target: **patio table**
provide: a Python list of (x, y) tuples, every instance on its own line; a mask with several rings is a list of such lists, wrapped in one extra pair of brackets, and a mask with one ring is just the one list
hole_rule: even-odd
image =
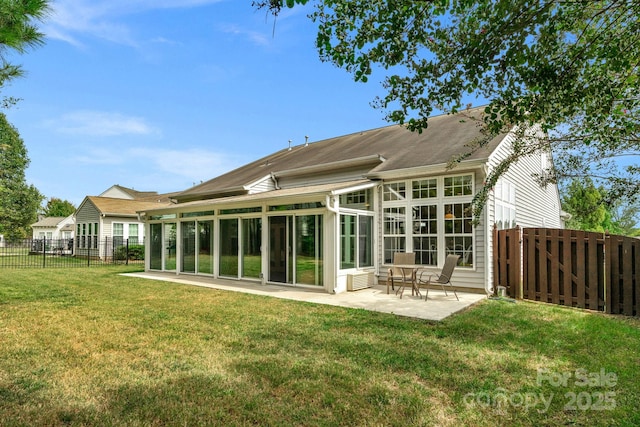
[[(402, 270), (405, 277), (407, 277), (408, 273), (411, 275), (412, 295), (417, 295), (421, 298), (421, 293), (417, 284), (417, 274), (419, 270), (425, 268), (425, 265), (413, 264), (394, 264), (394, 267), (398, 268)], [(402, 294), (404, 290), (404, 283), (400, 290), (399, 288), (400, 294), (400, 298), (402, 298)]]

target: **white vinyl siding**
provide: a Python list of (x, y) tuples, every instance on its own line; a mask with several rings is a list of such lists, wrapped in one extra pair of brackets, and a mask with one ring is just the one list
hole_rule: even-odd
[[(555, 185), (550, 185), (545, 188), (540, 186), (532, 176), (539, 173), (551, 163), (548, 154), (540, 153), (517, 160), (501, 178), (501, 182), (507, 182), (514, 183), (515, 189), (515, 225), (522, 227), (538, 227), (561, 228), (562, 224), (560, 216), (561, 209), (559, 194)], [(492, 231), (496, 218), (496, 195), (495, 190), (490, 193), (486, 208), (485, 217), (489, 228), (485, 230), (486, 242), (483, 246), (490, 254), (493, 249)], [(487, 164), (490, 171), (498, 165), (500, 161), (508, 156), (511, 152), (511, 144), (513, 140), (513, 135), (508, 135), (493, 152), (489, 157)], [(485, 281), (490, 284), (493, 280), (493, 263), (488, 263)], [(509, 204), (513, 203), (510, 198)]]
[[(536, 154), (519, 159), (517, 163), (513, 164), (501, 178), (505, 181), (517, 184), (515, 203), (517, 225), (524, 227), (542, 227), (557, 228), (561, 227), (559, 194), (555, 185), (550, 185), (544, 188), (537, 183), (532, 175), (540, 173), (549, 161), (546, 154)], [(500, 160), (509, 155), (513, 137), (509, 135), (500, 145), (489, 158), (489, 164), (490, 168), (497, 166)]]

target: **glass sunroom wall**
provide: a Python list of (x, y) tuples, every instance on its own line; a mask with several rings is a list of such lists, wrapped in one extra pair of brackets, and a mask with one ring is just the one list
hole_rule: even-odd
[(238, 277), (238, 219), (235, 218), (231, 219), (220, 219), (220, 239), (219, 246), (220, 250), (219, 259), (219, 274), (222, 276)]
[(261, 250), (262, 242), (262, 218), (246, 218), (242, 220), (242, 277), (251, 278), (259, 278), (262, 271), (262, 254)]
[(177, 244), (177, 223), (163, 223), (164, 229), (163, 235), (164, 239), (164, 264), (163, 269), (169, 271), (175, 271), (176, 269), (177, 253), (176, 255)]
[(196, 225), (195, 221), (181, 222), (181, 237), (182, 241), (181, 256), (182, 254), (181, 263), (181, 272), (195, 273), (196, 267)]
[(198, 263), (197, 267), (199, 273), (208, 274), (213, 274), (213, 242), (214, 238), (213, 227), (213, 220), (206, 220), (204, 221), (198, 221), (198, 250), (197, 257)]
[(301, 284), (319, 286), (323, 286), (323, 229), (322, 227), (323, 215), (301, 215), (295, 217), (296, 222), (295, 235), (296, 250), (295, 253), (295, 266), (296, 284)]
[(356, 215), (342, 214), (341, 213), (340, 218), (341, 239), (340, 244), (340, 260), (341, 258), (340, 267), (342, 269), (350, 269), (356, 267)]
[(358, 267), (362, 268), (367, 267), (373, 267), (373, 231), (374, 217), (371, 215), (358, 215)]
[(150, 253), (149, 268), (153, 270), (162, 270), (162, 256), (163, 252), (162, 237), (162, 224), (158, 223), (151, 223), (150, 226)]

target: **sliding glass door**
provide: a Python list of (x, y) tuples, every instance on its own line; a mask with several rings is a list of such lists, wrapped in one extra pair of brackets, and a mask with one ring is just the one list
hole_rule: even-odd
[(287, 215), (285, 216), (273, 216), (269, 218), (269, 281), (281, 283), (323, 286), (323, 257), (322, 248), (323, 244), (322, 215)]

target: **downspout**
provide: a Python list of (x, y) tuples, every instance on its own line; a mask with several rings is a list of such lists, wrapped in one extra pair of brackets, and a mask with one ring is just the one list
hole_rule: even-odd
[(329, 211), (332, 212), (337, 215), (339, 213), (336, 207), (334, 206), (333, 207), (331, 201), (332, 197), (334, 201), (333, 204), (335, 205), (336, 201), (335, 197), (333, 197), (329, 195), (327, 195), (326, 198), (326, 206)]
[[(336, 235), (340, 225), (339, 222), (339, 214), (338, 209), (334, 206), (337, 202), (334, 196), (326, 195), (326, 206), (327, 210), (335, 214), (334, 219), (334, 236)], [(340, 254), (339, 245), (339, 238), (334, 244), (334, 247), (338, 250), (335, 250), (334, 259), (334, 267), (335, 265), (334, 274), (334, 280), (337, 281), (339, 261), (339, 252)], [(333, 293), (336, 294), (336, 284), (334, 281)], [(333, 203), (331, 202), (333, 198)]]
[[(495, 243), (492, 239), (493, 237), (491, 224), (489, 222), (489, 212), (488, 201), (483, 210), (484, 214), (485, 232), (485, 275), (485, 291), (488, 297), (494, 294), (493, 280), (492, 279), (495, 273), (493, 270), (493, 260)], [(489, 167), (486, 163), (482, 166), (484, 174), (484, 180), (486, 183), (486, 178), (489, 173)], [(487, 261), (491, 260), (491, 262)]]
[(271, 171), (270, 176), (274, 184), (274, 188), (277, 190), (281, 189), (278, 183), (278, 182), (277, 178), (273, 172), (272, 173)]

